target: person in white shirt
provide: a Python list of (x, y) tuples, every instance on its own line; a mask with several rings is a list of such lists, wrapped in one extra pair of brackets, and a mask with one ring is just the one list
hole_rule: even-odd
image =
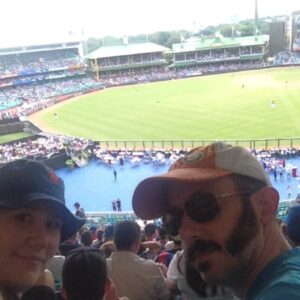
[(149, 259), (149, 260), (144, 259), (137, 255), (141, 242), (140, 226), (135, 222), (129, 221), (124, 221), (117, 224), (114, 233), (114, 241), (116, 250), (107, 260), (108, 272), (110, 277), (116, 285), (119, 296), (126, 296), (131, 300), (166, 300), (170, 298), (170, 293), (167, 287), (166, 279), (162, 272), (162, 266)]

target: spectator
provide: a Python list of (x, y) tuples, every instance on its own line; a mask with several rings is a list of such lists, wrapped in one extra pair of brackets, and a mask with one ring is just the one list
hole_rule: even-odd
[(77, 233), (74, 233), (71, 237), (64, 241), (60, 244), (60, 248), (59, 248), (61, 255), (65, 256), (69, 253), (68, 252), (76, 248), (80, 247), (80, 245), (77, 239)]
[(161, 250), (164, 250), (165, 248), (166, 243), (170, 240), (168, 239), (167, 230), (166, 232), (165, 228), (158, 228), (158, 240), (161, 246)]
[(202, 148), (195, 148), (172, 165), (167, 174), (146, 179), (137, 186), (133, 198), (133, 207), (137, 215), (144, 219), (152, 219), (163, 215), (165, 226), (170, 235), (176, 236), (180, 233), (184, 246), (187, 262), (194, 265), (205, 282), (209, 284), (217, 284), (231, 287), (238, 297), (249, 299), (298, 299), (300, 295), (300, 249), (291, 247), (283, 236), (275, 216), (279, 201), (278, 193), (272, 186), (268, 176), (264, 171), (261, 165), (251, 153), (238, 146), (231, 146), (221, 142), (217, 142)]
[(115, 287), (108, 277), (106, 263), (101, 253), (98, 249), (87, 247), (83, 247), (73, 250), (67, 257), (64, 265), (62, 277), (63, 277), (62, 296), (64, 300), (115, 300), (119, 299)]
[(288, 185), (287, 190), (287, 198), (290, 199), (292, 195), (292, 186), (290, 185)]
[(114, 250), (115, 252), (115, 247), (113, 239), (114, 235), (114, 225), (110, 225), (106, 227), (104, 233), (104, 242), (100, 247), (100, 249), (104, 254), (106, 258), (110, 257), (111, 254)]
[(117, 211), (117, 207), (116, 200), (114, 199), (111, 201), (112, 205), (112, 209), (113, 211)]
[(121, 208), (121, 200), (118, 198), (117, 197), (116, 203), (117, 211), (121, 212), (119, 211), (123, 210)]
[(149, 223), (145, 225), (144, 229), (145, 237), (145, 241), (156, 241), (158, 236), (158, 231), (157, 226), (153, 223)]
[[(158, 235), (158, 233), (157, 226), (153, 223), (149, 223), (145, 225), (144, 230), (144, 234), (143, 245), (144, 250), (141, 256), (146, 259), (150, 259), (155, 260), (157, 255), (161, 249), (161, 247), (160, 243), (156, 243)], [(148, 242), (150, 242), (152, 246), (147, 246)]]
[(294, 247), (299, 246), (300, 246), (300, 205), (296, 205), (289, 208), (287, 217), (286, 222), (286, 227), (284, 231), (289, 240), (291, 241)]
[(137, 253), (139, 249), (141, 240), (140, 233), (140, 229), (137, 223), (130, 221), (123, 221), (118, 223), (115, 230), (114, 239), (116, 250), (107, 261), (109, 275), (116, 285), (118, 292), (121, 296), (126, 296), (131, 300), (142, 300), (169, 299), (170, 294), (168, 290), (164, 276), (159, 265), (150, 260), (146, 260), (138, 256)]
[(168, 268), (173, 258), (174, 254), (176, 254), (180, 249), (181, 251), (181, 241), (177, 241), (173, 240), (175, 241), (168, 241), (165, 246), (164, 250), (160, 251), (160, 252), (157, 256), (156, 261), (163, 264)]
[(33, 286), (26, 290), (23, 294), (21, 300), (55, 300), (55, 286), (54, 279), (52, 273), (48, 270), (46, 269), (41, 275), (38, 279)]
[(103, 243), (103, 237), (104, 233), (102, 229), (98, 229), (96, 233), (96, 235), (97, 239), (93, 241), (93, 242), (92, 246), (99, 249), (100, 247)]
[(77, 202), (75, 202), (74, 206), (76, 210), (75, 215), (76, 216), (82, 218), (86, 218), (86, 216), (83, 208), (81, 208), (79, 203)]
[(91, 232), (93, 241), (97, 239), (97, 234), (96, 236), (97, 228), (96, 226), (90, 226), (89, 231)]
[(91, 231), (87, 230), (86, 230), (81, 233), (81, 243), (82, 245), (87, 247), (92, 245), (93, 240)]
[(56, 252), (58, 248), (60, 240), (64, 241), (75, 232), (83, 225), (84, 220), (76, 218), (65, 206), (64, 191), (64, 185), (62, 181), (52, 170), (42, 163), (29, 160), (18, 160), (0, 167), (0, 241), (0, 279), (1, 293), (15, 295), (20, 295), (26, 290), (34, 285), (37, 280), (41, 275), (52, 257)]
[(60, 285), (62, 281), (62, 268), (65, 260), (65, 256), (61, 255), (54, 255), (50, 261), (48, 265), (48, 269), (50, 270), (53, 275), (55, 283), (56, 284), (60, 286)]

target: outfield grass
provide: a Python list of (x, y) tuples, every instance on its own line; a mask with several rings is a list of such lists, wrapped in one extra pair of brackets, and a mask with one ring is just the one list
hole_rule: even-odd
[[(39, 119), (42, 124), (46, 124), (47, 130), (75, 136), (80, 136), (100, 140), (205, 140), (228, 139), (255, 139), (300, 137), (300, 68), (284, 68), (244, 72), (185, 79), (108, 89), (92, 94), (83, 96), (74, 101), (66, 102), (58, 107), (53, 107), (49, 110), (40, 112), (34, 116), (35, 120)], [(273, 100), (276, 104), (276, 109), (270, 108)], [(54, 119), (54, 112), (58, 113), (58, 119)]]
[(4, 135), (0, 135), (0, 144), (6, 143), (12, 141), (20, 139), (25, 137), (29, 137), (31, 134), (24, 132), (20, 132), (11, 134)]

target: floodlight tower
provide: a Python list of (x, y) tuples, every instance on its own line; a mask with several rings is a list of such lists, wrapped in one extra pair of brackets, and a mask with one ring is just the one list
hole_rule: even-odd
[(258, 26), (258, 4), (257, 2), (259, 1), (255, 0), (255, 9), (254, 24), (254, 32), (255, 40), (257, 40)]

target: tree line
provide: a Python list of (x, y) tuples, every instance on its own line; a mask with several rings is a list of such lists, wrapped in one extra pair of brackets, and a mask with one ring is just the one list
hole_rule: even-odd
[[(217, 32), (224, 37), (240, 37), (254, 35), (255, 31), (254, 19), (246, 19), (234, 24), (219, 24), (215, 26), (208, 26), (201, 28), (196, 32), (192, 32), (184, 30), (170, 31), (160, 31), (149, 34), (144, 34), (134, 35), (126, 37), (126, 42), (131, 43), (151, 42), (168, 48), (172, 48), (172, 44), (180, 43), (192, 37), (203, 38), (213, 38)], [(115, 46), (124, 44), (124, 38), (109, 36), (98, 38), (89, 38), (86, 45), (86, 51), (89, 53), (103, 46)], [(269, 26), (271, 22), (280, 21), (288, 21), (289, 17), (286, 15), (282, 15), (282, 16), (266, 17), (258, 19), (257, 30), (257, 34), (269, 34)]]

